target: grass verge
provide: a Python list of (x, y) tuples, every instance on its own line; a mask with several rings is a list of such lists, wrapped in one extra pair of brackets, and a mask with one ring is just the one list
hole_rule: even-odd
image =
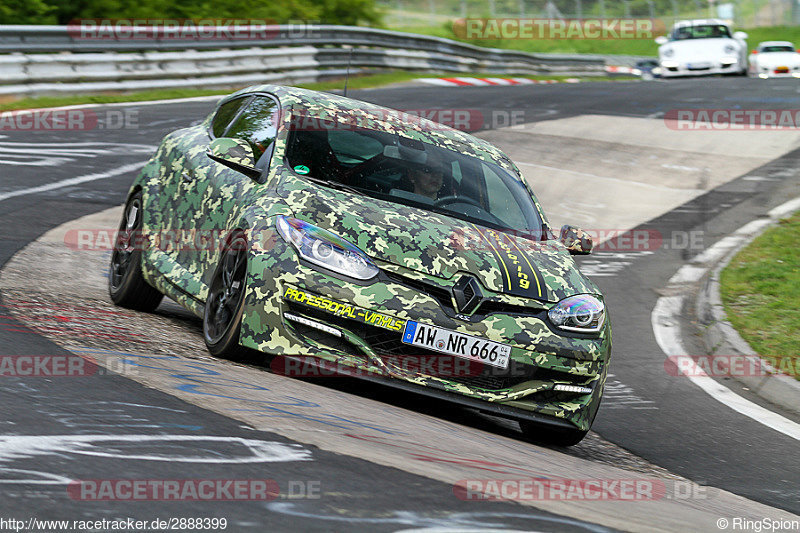
[[(155, 90), (125, 93), (86, 95), (50, 96), (4, 101), (0, 101), (0, 111), (54, 107), (83, 104), (100, 104), (186, 98), (214, 95), (226, 95), (236, 90), (236, 88), (224, 89), (183, 89)], [(444, 73), (394, 71), (382, 73), (351, 77), (348, 82), (348, 89), (358, 89), (375, 88), (397, 83), (407, 82), (422, 77), (447, 77), (458, 76), (481, 77), (496, 77), (498, 74), (478, 73)], [(636, 79), (631, 77), (593, 77), (577, 78), (570, 76), (549, 76), (516, 75), (512, 76), (531, 79), (563, 81), (567, 79), (578, 79), (582, 81), (618, 81)], [(343, 88), (345, 79), (339, 78), (326, 81), (295, 84), (296, 86), (321, 91), (329, 91)]]
[(800, 211), (790, 218), (782, 220), (777, 226), (769, 229), (737, 254), (721, 275), (721, 296), (728, 319), (754, 350), (772, 362), (773, 357), (781, 361), (779, 369), (799, 380), (800, 358), (798, 351), (800, 340), (800, 263)]
[(102, 104), (124, 102), (132, 102), (153, 100), (172, 99), (228, 94), (232, 90), (172, 89), (170, 90), (153, 90), (127, 93), (71, 95), (67, 96), (46, 96), (20, 99), (0, 102), (0, 111), (37, 108), (56, 107), (83, 104)]

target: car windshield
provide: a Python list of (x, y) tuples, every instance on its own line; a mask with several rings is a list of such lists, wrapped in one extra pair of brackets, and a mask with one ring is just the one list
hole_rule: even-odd
[(766, 46), (761, 49), (761, 53), (778, 52), (795, 52), (795, 50), (792, 46), (784, 45), (772, 45), (770, 46)]
[(303, 121), (293, 120), (288, 137), (285, 158), (287, 165), (296, 173), (322, 184), (396, 203), (404, 204), (502, 230), (518, 231), (527, 236), (542, 236), (542, 226), (538, 211), (527, 189), (518, 177), (496, 164), (432, 144), (406, 138), (391, 132), (371, 129), (305, 117)]
[(731, 36), (727, 26), (720, 24), (699, 24), (701, 25), (682, 26), (674, 29), (671, 36), (672, 40), (704, 39), (709, 38), (730, 38)]

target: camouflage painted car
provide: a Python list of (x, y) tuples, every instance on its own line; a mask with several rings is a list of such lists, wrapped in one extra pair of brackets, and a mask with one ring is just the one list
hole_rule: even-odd
[(611, 328), (599, 289), (579, 272), (570, 254), (590, 252), (592, 240), (580, 230), (566, 225), (555, 237), (535, 197), (510, 158), (486, 142), (443, 125), (343, 97), (294, 88), (263, 85), (246, 89), (224, 98), (201, 124), (168, 134), (132, 186), (111, 263), (108, 288), (115, 304), (139, 310), (154, 310), (165, 294), (203, 319), (203, 335), (211, 354), (231, 358), (253, 349), (285, 361), (313, 361), (316, 369), (332, 365), (358, 376), (445, 399), (519, 421), (524, 432), (533, 438), (568, 446), (581, 440), (589, 429), (600, 404), (611, 351)]

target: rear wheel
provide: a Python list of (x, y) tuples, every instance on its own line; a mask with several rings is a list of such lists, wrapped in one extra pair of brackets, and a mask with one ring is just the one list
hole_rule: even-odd
[(155, 310), (163, 298), (163, 294), (151, 286), (144, 280), (141, 269), (142, 251), (141, 247), (143, 205), (141, 190), (130, 197), (126, 205), (113, 250), (109, 269), (108, 282), (109, 295), (116, 305), (136, 310), (149, 312)]
[(243, 234), (236, 234), (224, 249), (219, 263), (214, 273), (205, 307), (203, 323), (204, 340), (211, 355), (232, 359), (239, 359), (249, 351), (239, 345), (239, 337), (243, 313), (247, 271), (247, 257), (248, 249), (246, 240)]

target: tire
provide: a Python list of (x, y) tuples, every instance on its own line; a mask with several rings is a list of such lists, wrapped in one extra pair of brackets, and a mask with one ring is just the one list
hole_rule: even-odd
[(151, 286), (144, 280), (141, 269), (142, 249), (137, 243), (141, 243), (142, 219), (143, 207), (142, 194), (141, 190), (130, 197), (126, 205), (115, 243), (109, 268), (108, 283), (109, 294), (112, 301), (119, 306), (139, 311), (150, 312), (156, 309), (163, 298), (163, 294)]
[(241, 359), (250, 352), (239, 344), (239, 340), (244, 306), (244, 296), (246, 288), (248, 246), (244, 235), (240, 233), (235, 235), (223, 250), (222, 255), (213, 275), (205, 307), (203, 321), (203, 336), (208, 350), (213, 356), (236, 360)]
[(527, 440), (538, 443), (562, 447), (568, 447), (578, 444), (587, 434), (589, 430), (567, 429), (556, 429), (545, 426), (526, 420), (520, 420), (519, 424), (523, 434)]

